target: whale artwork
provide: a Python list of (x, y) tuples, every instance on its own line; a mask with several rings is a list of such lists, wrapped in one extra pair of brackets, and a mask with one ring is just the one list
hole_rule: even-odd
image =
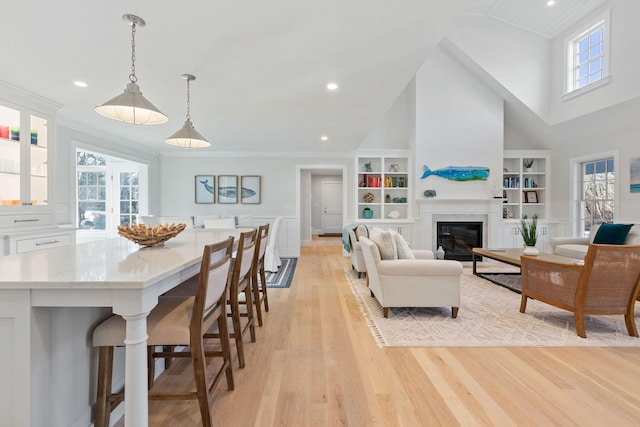
[(212, 194), (213, 194), (213, 186), (209, 185), (208, 180), (209, 179), (201, 181), (200, 180), (201, 185), (202, 183), (206, 191)]
[[(218, 195), (223, 197), (230, 198), (236, 198), (236, 191), (237, 191), (236, 187), (218, 187)], [(247, 198), (255, 195), (256, 193), (255, 191), (247, 188), (241, 188), (241, 198)]]
[(424, 171), (420, 179), (425, 179), (430, 176), (434, 175), (446, 179), (456, 181), (460, 181), (487, 180), (489, 175), (490, 170), (488, 167), (474, 166), (449, 166), (445, 168), (435, 170), (431, 170), (427, 165), (423, 165)]
[[(218, 190), (218, 195), (223, 197), (234, 198), (236, 197), (236, 187), (220, 187)], [(241, 194), (243, 198), (247, 198), (255, 195), (256, 193), (255, 191), (247, 188), (242, 188)], [(204, 180), (199, 182), (203, 185), (207, 192), (213, 194), (214, 188), (208, 182), (208, 180)]]

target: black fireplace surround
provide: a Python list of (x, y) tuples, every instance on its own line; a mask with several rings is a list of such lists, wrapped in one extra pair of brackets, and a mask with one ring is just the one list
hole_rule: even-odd
[(477, 247), (483, 247), (483, 222), (471, 222), (461, 221), (455, 222), (451, 221), (443, 222), (437, 221), (436, 226), (437, 232), (436, 236), (437, 248), (441, 246), (445, 252), (445, 259), (463, 261), (472, 261), (472, 248)]

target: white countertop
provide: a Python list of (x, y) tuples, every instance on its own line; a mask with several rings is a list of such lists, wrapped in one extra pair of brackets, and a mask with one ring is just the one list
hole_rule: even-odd
[(222, 240), (230, 235), (238, 238), (240, 230), (200, 230), (187, 229), (174, 238), (159, 246), (147, 248), (142, 247), (122, 237), (66, 246), (40, 251), (0, 257), (0, 289), (98, 289), (103, 288), (142, 289), (150, 284), (200, 262), (204, 245)]

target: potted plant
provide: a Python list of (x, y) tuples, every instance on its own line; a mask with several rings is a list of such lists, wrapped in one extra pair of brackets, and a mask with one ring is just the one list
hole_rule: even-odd
[(523, 159), (523, 166), (525, 171), (526, 171), (530, 170), (534, 162), (534, 159)]
[(522, 254), (529, 255), (538, 255), (538, 250), (535, 246), (537, 242), (537, 221), (538, 217), (537, 214), (534, 214), (530, 222), (526, 218), (522, 218), (520, 223), (519, 230), (524, 242), (525, 247)]

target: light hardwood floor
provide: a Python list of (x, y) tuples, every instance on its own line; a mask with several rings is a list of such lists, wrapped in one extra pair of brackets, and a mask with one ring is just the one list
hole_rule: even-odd
[[(219, 426), (489, 426), (640, 426), (640, 348), (379, 348), (375, 345), (344, 276), (344, 269), (350, 267), (349, 259), (342, 256), (338, 238), (336, 244), (302, 248), (291, 289), (269, 289), (270, 312), (266, 314), (265, 326), (257, 329), (257, 342), (245, 345), (247, 368), (234, 370), (236, 390), (227, 392), (224, 381), (219, 385), (212, 403), (214, 418)], [(200, 426), (199, 412), (196, 402), (150, 402), (150, 424), (154, 426)], [(192, 375), (178, 362), (158, 380), (158, 387), (187, 387)]]

